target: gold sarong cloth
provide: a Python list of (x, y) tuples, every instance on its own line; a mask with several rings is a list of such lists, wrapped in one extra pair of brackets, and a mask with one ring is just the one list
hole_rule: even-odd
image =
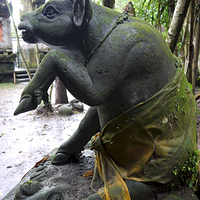
[(104, 128), (101, 133), (95, 135), (91, 141), (91, 149), (96, 149), (96, 160), (95, 167), (104, 183), (104, 192), (98, 192), (103, 199), (129, 200), (130, 198), (127, 187), (123, 179), (128, 179), (143, 182), (153, 182), (166, 184), (174, 178), (173, 170), (180, 168), (193, 152), (196, 147), (196, 103), (190, 86), (184, 74), (184, 69), (178, 68), (175, 76), (172, 81), (161, 90), (146, 101), (141, 103), (109, 122)]

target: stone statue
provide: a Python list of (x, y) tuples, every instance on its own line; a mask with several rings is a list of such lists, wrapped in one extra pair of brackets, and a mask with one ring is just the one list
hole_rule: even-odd
[(90, 108), (74, 134), (60, 146), (52, 161), (52, 165), (61, 165), (71, 162), (90, 140), (90, 147), (95, 150), (96, 154), (95, 174), (94, 178), (101, 177), (105, 186), (89, 197), (88, 200), (109, 199), (127, 200), (132, 199), (153, 199), (162, 191), (160, 187), (170, 191), (170, 184), (179, 184), (175, 175), (174, 170), (180, 171), (182, 167), (194, 153), (196, 146), (195, 101), (189, 84), (177, 60), (172, 54), (159, 32), (146, 22), (129, 16), (125, 13), (121, 14), (110, 9), (85, 0), (49, 0), (47, 3), (33, 12), (22, 15), (19, 27), (22, 31), (23, 39), (29, 43), (35, 43), (42, 42), (56, 49), (49, 52), (44, 58), (36, 74), (23, 91), (19, 105), (15, 111), (15, 115), (35, 109), (42, 100), (47, 101), (47, 90), (54, 80), (58, 76), (74, 97), (90, 106)]

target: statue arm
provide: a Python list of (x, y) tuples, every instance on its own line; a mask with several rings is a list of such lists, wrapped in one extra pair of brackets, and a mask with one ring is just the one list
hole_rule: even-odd
[(109, 98), (113, 97), (113, 92), (114, 92), (113, 88), (117, 88), (120, 83), (120, 79), (118, 79), (119, 74), (119, 70), (115, 64), (115, 63), (110, 64), (109, 59), (103, 59), (104, 55), (100, 55), (100, 53), (96, 53), (91, 61), (85, 66), (81, 63), (75, 60), (63, 53), (58, 52), (57, 59), (58, 62), (56, 68), (56, 72), (59, 77), (65, 86), (71, 93), (74, 96), (82, 102), (90, 106), (98, 106), (104, 104), (108, 101)]
[[(48, 102), (48, 96), (47, 91), (49, 87), (55, 79), (56, 78), (56, 74), (54, 72), (52, 68), (51, 70), (52, 62), (52, 58), (47, 54), (42, 61), (40, 65), (34, 76), (30, 81), (23, 91), (21, 95), (21, 98), (18, 106), (14, 113), (14, 115), (17, 115), (21, 113), (36, 109), (38, 104), (40, 104), (41, 100), (44, 100), (46, 102)], [(48, 67), (48, 66), (50, 66), (49, 70)]]
[(41, 102), (41, 100), (47, 101), (47, 91), (49, 87), (55, 79), (57, 75), (61, 80), (65, 86), (72, 94), (74, 96), (82, 102), (94, 107), (105, 103), (108, 98), (111, 97), (113, 91), (112, 88), (116, 88), (116, 84), (119, 84), (119, 81), (114, 81), (118, 75), (117, 70), (112, 68), (107, 74), (103, 74), (99, 77), (94, 69), (98, 68), (98, 65), (101, 65), (100, 60), (92, 64), (92, 69), (88, 70), (85, 66), (76, 60), (59, 51), (52, 50), (46, 55), (41, 63), (39, 68), (33, 78), (29, 83), (22, 93), (21, 98), (19, 105), (14, 114), (16, 115), (30, 110), (36, 109), (37, 105)]

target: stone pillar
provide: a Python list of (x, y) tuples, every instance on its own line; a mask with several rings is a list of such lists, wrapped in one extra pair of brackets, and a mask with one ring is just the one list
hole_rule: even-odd
[(5, 0), (0, 0), (0, 83), (3, 82), (13, 82), (13, 79), (14, 63), (16, 55), (12, 52), (11, 33), (11, 23), (9, 18), (10, 16), (9, 11), (6, 4)]
[[(3, 51), (7, 50), (12, 51), (11, 35), (10, 24), (10, 19), (8, 19), (0, 17), (0, 51)], [(0, 15), (1, 17), (1, 13)]]

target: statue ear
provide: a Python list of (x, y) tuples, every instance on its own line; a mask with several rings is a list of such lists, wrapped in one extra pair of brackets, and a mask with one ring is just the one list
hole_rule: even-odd
[(74, 4), (73, 13), (73, 20), (75, 25), (80, 28), (84, 26), (91, 20), (92, 16), (92, 8), (89, 0), (75, 0)]

